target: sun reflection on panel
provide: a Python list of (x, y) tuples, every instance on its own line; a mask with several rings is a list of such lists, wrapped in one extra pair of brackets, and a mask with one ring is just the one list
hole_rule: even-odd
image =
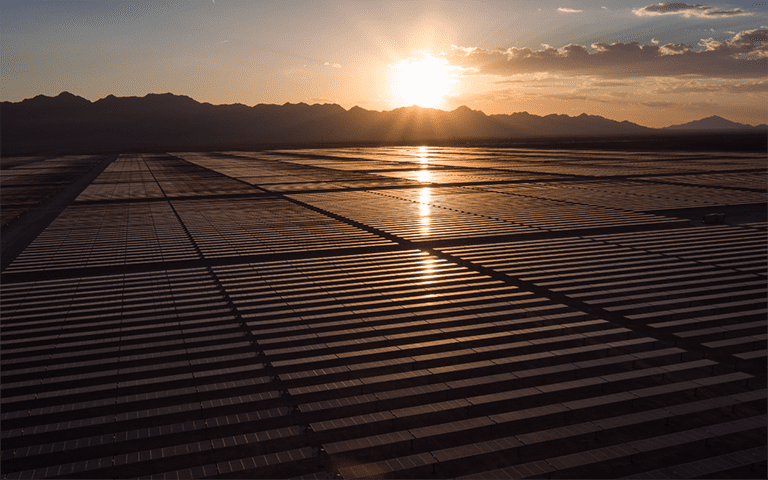
[(430, 208), (429, 203), (431, 194), (431, 190), (428, 186), (421, 189), (419, 202), (420, 200), (420, 234), (426, 236), (430, 234)]
[(420, 163), (423, 164), (427, 163), (427, 161), (429, 157), (429, 152), (428, 147), (424, 146), (420, 146), (418, 150), (418, 158)]
[(432, 258), (426, 258), (420, 262), (421, 271), (420, 269), (420, 277), (424, 280), (420, 284), (430, 283), (433, 281), (437, 271), (435, 267), (439, 260)]

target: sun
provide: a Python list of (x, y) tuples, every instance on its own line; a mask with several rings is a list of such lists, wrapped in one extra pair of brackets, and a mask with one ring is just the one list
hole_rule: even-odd
[(398, 103), (405, 106), (417, 105), (421, 107), (430, 108), (439, 105), (448, 94), (451, 86), (454, 81), (451, 70), (446, 61), (429, 55), (420, 58), (404, 60), (393, 66), (395, 71), (394, 90)]

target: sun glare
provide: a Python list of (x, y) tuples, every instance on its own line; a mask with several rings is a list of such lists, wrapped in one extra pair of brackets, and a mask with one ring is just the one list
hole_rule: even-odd
[(448, 93), (453, 80), (451, 72), (446, 60), (439, 59), (430, 55), (417, 59), (403, 60), (394, 66), (395, 72), (395, 82), (394, 89), (398, 102), (405, 106), (416, 105), (420, 107), (431, 108), (439, 105)]

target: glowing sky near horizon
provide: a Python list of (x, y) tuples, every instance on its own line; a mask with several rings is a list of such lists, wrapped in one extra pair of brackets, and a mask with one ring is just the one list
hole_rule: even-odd
[(382, 111), (413, 104), (451, 110), (462, 105), (491, 114), (527, 111), (536, 115), (584, 113), (659, 127), (716, 115), (747, 124), (766, 123), (768, 88), (768, 12), (765, 2), (668, 3), (634, 0), (566, 2), (550, 1), (455, 1), (451, 2), (245, 1), (218, 0), (134, 2), (87, 0), (3, 0), (0, 66), (2, 100), (17, 101), (40, 94), (52, 96), (65, 90), (93, 101), (111, 94), (122, 96), (169, 92), (211, 103), (336, 103), (348, 109), (353, 106)]

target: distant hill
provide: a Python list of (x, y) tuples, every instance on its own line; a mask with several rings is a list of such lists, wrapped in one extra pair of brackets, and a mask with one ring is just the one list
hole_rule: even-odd
[(3, 102), (0, 129), (3, 156), (39, 153), (75, 153), (161, 150), (258, 148), (267, 145), (297, 145), (352, 142), (371, 142), (404, 143), (435, 141), (524, 138), (554, 136), (589, 136), (640, 135), (660, 131), (625, 121), (621, 122), (584, 114), (574, 117), (563, 115), (536, 116), (525, 112), (508, 115), (490, 115), (462, 106), (450, 112), (413, 106), (380, 112), (354, 107), (348, 110), (334, 104), (241, 105), (216, 105), (198, 102), (189, 97), (171, 94), (149, 94), (143, 97), (118, 97), (111, 95), (94, 102), (64, 91), (55, 98), (41, 95), (15, 103)]
[(719, 116), (711, 116), (709, 117), (681, 124), (665, 127), (664, 130), (673, 131), (737, 131), (764, 130), (768, 129), (768, 125), (764, 124), (753, 126), (730, 121)]
[(584, 114), (574, 117), (553, 114), (542, 117), (523, 112), (506, 115), (492, 115), (491, 117), (502, 123), (528, 135), (553, 134), (567, 136), (592, 135), (631, 135), (652, 133), (654, 129), (638, 125), (627, 121), (619, 122), (602, 117)]

